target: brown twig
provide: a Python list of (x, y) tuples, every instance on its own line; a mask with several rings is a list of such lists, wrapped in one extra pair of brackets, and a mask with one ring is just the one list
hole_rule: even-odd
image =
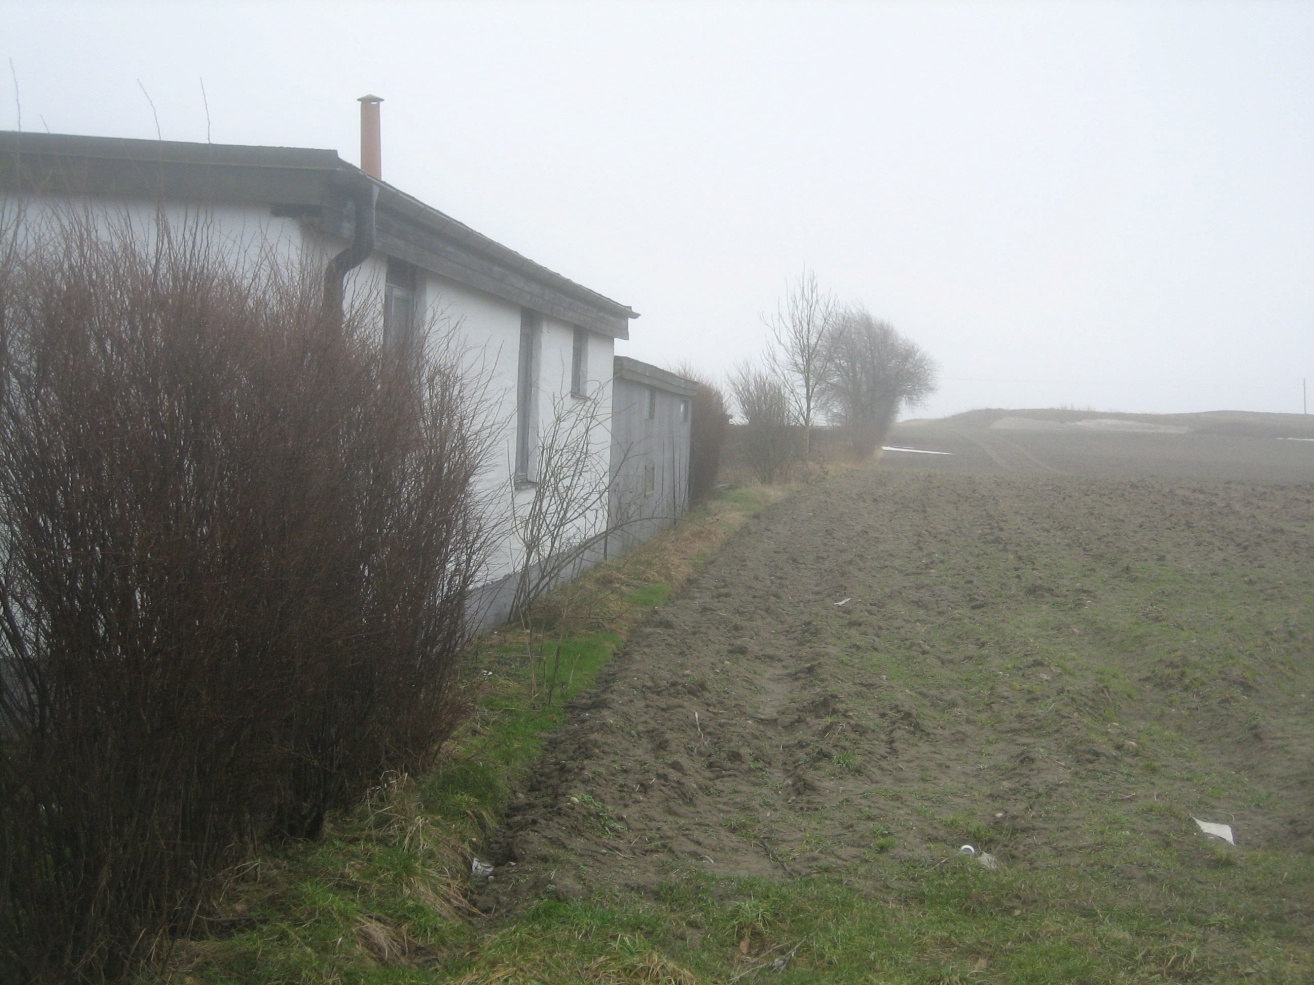
[[(733, 976), (727, 980), (727, 985), (732, 985), (746, 977), (768, 968), (779, 971), (784, 969), (807, 938), (803, 938), (794, 944), (787, 953), (770, 961), (766, 961), (745, 970)], [(765, 952), (767, 956), (779, 950), (785, 945), (778, 945)]]

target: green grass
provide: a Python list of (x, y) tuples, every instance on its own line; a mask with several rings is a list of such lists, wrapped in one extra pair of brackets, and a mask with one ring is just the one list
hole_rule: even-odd
[(672, 593), (672, 586), (666, 583), (658, 582), (640, 588), (629, 595), (626, 602), (640, 608), (655, 608), (665, 603), (670, 597)]
[[(660, 982), (700, 985), (729, 982), (1047, 985), (1258, 982), (1295, 984), (1314, 980), (1308, 930), (1314, 899), (1314, 854), (1286, 850), (1279, 837), (1235, 848), (1197, 836), (1184, 803), (1262, 813), (1286, 793), (1256, 787), (1240, 760), (1220, 764), (1210, 742), (1257, 690), (1295, 707), (1298, 693), (1314, 693), (1310, 668), (1275, 659), (1314, 640), (1314, 599), (1307, 574), (1153, 561), (1125, 565), (1074, 559), (1061, 544), (1030, 556), (1021, 574), (1008, 563), (947, 573), (1006, 585), (1006, 604), (948, 606), (932, 615), (894, 601), (882, 608), (878, 642), (867, 626), (837, 622), (823, 643), (858, 681), (885, 674), (892, 687), (930, 693), (942, 681), (958, 682), (962, 706), (915, 705), (922, 728), (950, 730), (959, 711), (1003, 727), (1025, 707), (1037, 756), (1068, 760), (1091, 748), (1105, 753), (1081, 767), (1094, 781), (1084, 793), (1062, 785), (1046, 790), (1039, 812), (1081, 798), (1063, 845), (1034, 844), (981, 803), (957, 801), (930, 770), (902, 794), (926, 841), (923, 851), (908, 851), (908, 831), (871, 810), (864, 849), (844, 867), (801, 878), (722, 878), (674, 865), (657, 893), (600, 892), (589, 899), (541, 899), (516, 917), (488, 920), (464, 908), (470, 863), (514, 787), (563, 719), (562, 703), (590, 684), (623, 639), (623, 628), (559, 633), (560, 688), (550, 704), (533, 693), (526, 674), (523, 639), (505, 633), (488, 641), (470, 672), (475, 713), (438, 770), (422, 778), (396, 778), (360, 809), (334, 820), (323, 843), (272, 851), (234, 878), (219, 910), (238, 928), (226, 936), (181, 943), (166, 976), (173, 983), (618, 983)], [(681, 549), (656, 544), (659, 565), (628, 555), (615, 591), (627, 620), (668, 601), (677, 584), (663, 551), (695, 559), (708, 550), (695, 528)], [(603, 791), (577, 791), (568, 803), (602, 839), (619, 829)], [(862, 759), (837, 739), (819, 768), (845, 778), (861, 775)], [(749, 844), (759, 839), (760, 818), (748, 804), (719, 823)], [(964, 841), (996, 851), (1005, 861), (993, 871), (956, 852)], [(741, 520), (773, 499), (745, 489), (727, 500)], [(733, 527), (723, 513), (704, 513), (690, 523)], [(803, 851), (823, 851), (820, 835), (803, 834)], [(1273, 727), (1267, 713), (1248, 718), (1255, 731)], [(994, 755), (988, 730), (976, 755)]]
[[(662, 926), (599, 910), (579, 912), (545, 903), (514, 928), (491, 938), (466, 903), (471, 864), (516, 782), (541, 754), (545, 739), (564, 722), (564, 704), (589, 686), (623, 642), (625, 630), (654, 607), (663, 604), (698, 565), (689, 558), (713, 549), (747, 519), (784, 495), (780, 490), (752, 486), (695, 511), (678, 529), (585, 576), (597, 585), (580, 593), (583, 598), (615, 597), (619, 602), (603, 606), (608, 625), (598, 628), (596, 612), (584, 612), (531, 635), (509, 630), (488, 636), (477, 649), (466, 674), (474, 712), (449, 746), (439, 767), (424, 777), (387, 776), (367, 803), (331, 818), (320, 843), (267, 846), (256, 859), (234, 871), (203, 927), (175, 945), (162, 967), (141, 972), (137, 985), (160, 981), (197, 985), (323, 983), (392, 985), (453, 980), (480, 962), (469, 955), (535, 952), (524, 957), (526, 970), (498, 980), (625, 981), (660, 981), (666, 965), (644, 934), (662, 935)], [(599, 798), (584, 792), (573, 803), (606, 834), (619, 824)], [(568, 935), (577, 947), (551, 953), (556, 935)], [(526, 646), (538, 646), (533, 677)]]
[[(1202, 905), (1199, 891), (1173, 883), (1139, 895), (1087, 893), (1092, 881), (1085, 867), (1075, 864), (1041, 871), (984, 869), (965, 857), (949, 856), (940, 864), (896, 867), (879, 896), (859, 891), (840, 878), (808, 878), (785, 881), (739, 880), (684, 876), (663, 886), (656, 903), (544, 901), (516, 922), (485, 938), (479, 954), (457, 969), (456, 981), (593, 981), (588, 970), (610, 965), (614, 982), (651, 980), (613, 972), (651, 960), (667, 968), (669, 981), (714, 982), (791, 953), (784, 970), (773, 971), (770, 980), (785, 983), (949, 982), (1088, 983), (1152, 982), (1301, 981), (1282, 922), (1246, 912), (1227, 898), (1228, 891), (1257, 892), (1274, 873), (1261, 870), (1237, 882), (1237, 867), (1224, 867), (1217, 872), (1217, 898)], [(1245, 955), (1245, 968), (1231, 962), (1234, 954)]]

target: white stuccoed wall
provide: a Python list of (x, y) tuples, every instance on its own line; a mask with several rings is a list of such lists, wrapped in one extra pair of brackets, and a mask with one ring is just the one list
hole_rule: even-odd
[[(520, 553), (512, 527), (513, 505), (523, 511), (533, 497), (533, 488), (514, 485), (516, 398), (521, 315), (519, 306), (430, 274), (422, 279), (422, 301), (429, 320), (458, 334), (467, 372), (483, 383), (491, 422), (496, 432), (486, 469), (477, 491), (502, 529), (486, 572), (489, 583), (504, 579), (517, 571)], [(203, 228), (219, 254), (234, 258), (240, 264), (264, 265), (272, 259), (292, 270), (304, 262), (313, 274), (321, 274), (327, 261), (348, 244), (311, 231), (296, 219), (271, 216), (267, 207), (209, 206), (202, 210), (191, 204), (128, 200), (107, 206), (104, 200), (59, 196), (26, 196), (0, 201), (0, 219), (11, 220), (22, 214), (22, 227), (31, 234), (54, 230), (59, 222), (87, 216), (106, 234), (129, 229), (146, 244), (154, 242), (161, 213), (173, 233)], [(558, 407), (575, 400), (570, 393), (574, 326), (545, 316), (541, 320), (535, 387), (537, 433), (543, 435)], [(601, 422), (588, 436), (592, 460), (598, 463), (597, 485), (604, 489), (609, 479), (610, 415), (614, 339), (590, 332), (587, 355), (588, 393), (596, 394), (603, 412)], [(346, 276), (346, 303), (376, 306), (381, 320), (387, 257), (377, 252)], [(606, 522), (606, 497), (601, 496), (602, 509), (579, 522), (577, 535), (600, 533)]]
[(207, 236), (217, 255), (230, 258), (239, 269), (267, 265), (271, 259), (291, 270), (304, 261), (321, 270), (332, 253), (332, 244), (321, 237), (308, 237), (298, 219), (271, 216), (267, 207), (231, 206), (207, 206), (202, 209), (191, 203), (148, 200), (121, 200), (108, 205), (103, 199), (35, 194), (0, 198), (0, 228), (8, 229), (17, 219), (21, 237), (35, 237), (57, 234), (61, 227), (89, 221), (100, 234), (107, 236), (129, 234), (143, 245), (154, 245), (162, 222), (172, 236)]
[[(487, 581), (496, 582), (518, 572), (522, 553), (513, 531), (513, 515), (527, 509), (533, 497), (534, 488), (514, 483), (517, 393), (521, 319), (521, 307), (434, 275), (426, 275), (421, 286), (423, 310), (431, 326), (456, 333), (467, 373), (481, 383), (495, 435), (486, 468), (476, 492), (502, 529), (487, 569)], [(536, 364), (535, 401), (536, 432), (545, 435), (556, 410), (576, 399), (570, 395), (574, 326), (542, 315)], [(615, 340), (589, 332), (586, 362), (589, 394), (596, 394), (602, 412), (600, 424), (589, 433), (590, 460), (598, 463), (594, 482), (603, 491), (609, 481), (611, 383)], [(366, 303), (382, 311), (382, 292), (387, 266), (387, 256), (375, 253), (349, 275), (347, 289), (348, 303)], [(578, 525), (578, 537), (600, 533), (606, 524), (606, 496), (599, 497), (600, 508)]]

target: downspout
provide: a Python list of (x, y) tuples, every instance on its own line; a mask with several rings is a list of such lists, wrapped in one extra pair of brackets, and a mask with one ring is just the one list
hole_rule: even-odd
[(352, 169), (339, 171), (333, 176), (334, 183), (340, 185), (349, 184), (348, 195), (353, 205), (354, 232), (351, 244), (331, 259), (326, 267), (324, 276), (323, 311), (340, 322), (343, 313), (345, 275), (361, 264), (374, 250), (376, 217), (377, 183), (366, 174)]

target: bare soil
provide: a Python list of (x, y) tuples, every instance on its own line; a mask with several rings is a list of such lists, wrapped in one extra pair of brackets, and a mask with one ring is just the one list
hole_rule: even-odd
[[(809, 485), (749, 523), (681, 596), (653, 612), (551, 742), (489, 846), (498, 871), (481, 903), (491, 913), (518, 909), (546, 895), (651, 894), (680, 872), (788, 877), (828, 871), (875, 885), (892, 862), (940, 857), (972, 839), (1013, 865), (1039, 865), (1091, 849), (1093, 804), (1164, 804), (1132, 814), (1130, 838), (1197, 846), (1192, 815), (1234, 823), (1240, 844), (1314, 852), (1314, 695), (1306, 691), (1314, 648), (1301, 607), (1314, 602), (1314, 432), (1309, 418), (1232, 415), (1119, 420), (1118, 426), (1081, 423), (1097, 415), (984, 412), (944, 421), (902, 424), (890, 444), (951, 454), (887, 452), (877, 464)], [(1227, 622), (1234, 601), (1225, 593), (1204, 611), (1170, 597), (1121, 613), (1119, 585), (1166, 567), (1197, 583), (1241, 577), (1276, 608), (1235, 669), (1200, 675), (1186, 632)], [(1128, 649), (1139, 622), (1185, 626), (1181, 653)], [(1286, 916), (1314, 925), (1314, 903), (1290, 899)], [(997, 630), (1013, 617), (1026, 622), (1005, 638)]]

